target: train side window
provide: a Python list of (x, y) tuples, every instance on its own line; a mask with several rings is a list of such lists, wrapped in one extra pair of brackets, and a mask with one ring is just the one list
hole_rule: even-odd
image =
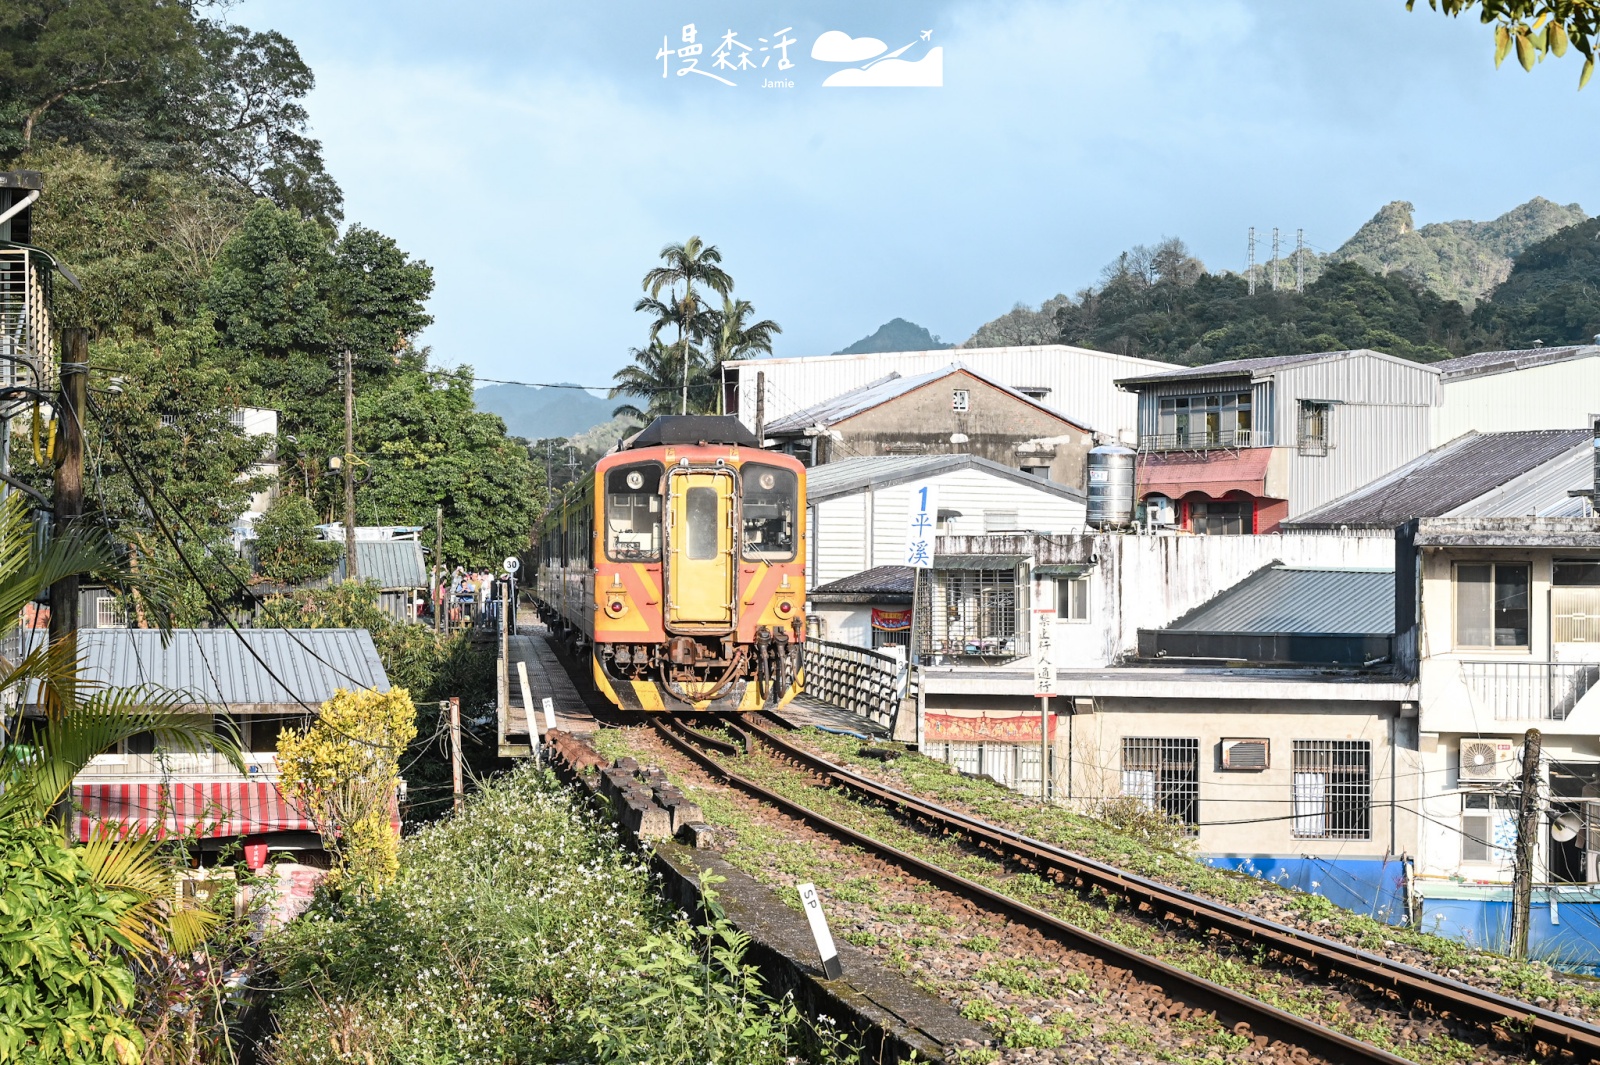
[(791, 470), (761, 464), (746, 463), (742, 468), (742, 545), (744, 558), (774, 561), (788, 560), (794, 558), (796, 543), (797, 475)]
[(607, 555), (613, 561), (654, 562), (660, 559), (662, 503), (661, 490), (662, 467), (654, 462), (614, 468), (606, 472), (604, 510)]

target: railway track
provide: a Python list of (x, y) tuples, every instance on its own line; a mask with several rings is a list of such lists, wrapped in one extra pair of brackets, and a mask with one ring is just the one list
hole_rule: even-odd
[(1215, 1014), (1224, 1025), (1247, 1025), (1251, 1033), (1294, 1047), (1330, 1063), (1364, 1063), (1401, 1065), (1406, 1059), (1251, 998), (1106, 939), (836, 821), (728, 768), (707, 750), (726, 757), (743, 753), (741, 746), (696, 731), (674, 718), (652, 717), (652, 725), (663, 741), (714, 777), (822, 833), (871, 853), (916, 877), (1036, 931), (1067, 948), (1099, 959), (1107, 964), (1130, 972), (1136, 979), (1159, 989), (1169, 998), (1191, 1008)]
[(1253, 1031), (1333, 1062), (1399, 1062), (1407, 1059), (1207, 980), (1095, 934), (851, 828), (739, 774), (719, 759), (750, 753), (757, 744), (853, 797), (931, 832), (952, 835), (1004, 862), (1019, 865), (1077, 891), (1100, 891), (1124, 900), (1147, 918), (1164, 923), (1177, 922), (1200, 934), (1225, 936), (1238, 946), (1314, 973), (1323, 981), (1353, 980), (1389, 999), (1399, 1013), (1415, 1009), (1476, 1028), (1498, 1052), (1520, 1052), (1555, 1061), (1600, 1061), (1600, 1027), (1252, 915), (1093, 860), (893, 788), (830, 761), (783, 738), (768, 725), (790, 728), (782, 719), (765, 714), (761, 723), (747, 719), (737, 727), (718, 721), (738, 742), (707, 735), (674, 718), (653, 721), (663, 740), (712, 775), (824, 833), (873, 853), (913, 875), (1033, 929), (1069, 947), (1123, 968), (1185, 1005), (1214, 1013), (1227, 1024), (1245, 1023)]

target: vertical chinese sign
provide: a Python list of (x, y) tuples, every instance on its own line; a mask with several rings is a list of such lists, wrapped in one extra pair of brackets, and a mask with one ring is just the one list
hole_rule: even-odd
[(1049, 802), (1050, 780), (1049, 759), (1049, 699), (1057, 695), (1057, 674), (1054, 649), (1055, 624), (1057, 613), (1054, 597), (1054, 581), (1036, 582), (1035, 605), (1032, 611), (1034, 656), (1034, 696), (1040, 699), (1040, 792), (1041, 802)]
[[(919, 666), (922, 647), (921, 603), (922, 571), (933, 568), (938, 511), (937, 482), (912, 483), (910, 488), (905, 547), (902, 563), (911, 568), (913, 577), (913, 594), (910, 630), (908, 644), (908, 664), (913, 671)], [(923, 701), (919, 695), (916, 719), (916, 741), (920, 750), (924, 739)], [(872, 536), (870, 528), (866, 535)]]

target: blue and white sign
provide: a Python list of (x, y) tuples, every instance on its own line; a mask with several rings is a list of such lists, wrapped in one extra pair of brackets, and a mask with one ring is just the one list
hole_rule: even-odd
[(905, 551), (902, 564), (916, 569), (933, 568), (938, 509), (936, 482), (912, 484), (909, 499), (907, 533)]

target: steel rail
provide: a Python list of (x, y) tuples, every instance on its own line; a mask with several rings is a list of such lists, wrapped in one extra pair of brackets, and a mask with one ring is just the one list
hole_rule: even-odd
[[(1376, 1065), (1414, 1065), (1401, 1057), (1202, 978), (1160, 960), (1118, 944), (835, 821), (728, 769), (695, 744), (708, 738), (667, 715), (652, 715), (651, 723), (662, 740), (713, 776), (822, 832), (890, 861), (915, 877), (982, 904), (988, 910), (1036, 930), (1058, 942), (1125, 970), (1177, 1001), (1215, 1015), (1222, 1024), (1246, 1023), (1253, 1033), (1299, 1047), (1336, 1065), (1367, 1062)], [(712, 746), (726, 749), (735, 746), (718, 740)]]
[[(945, 828), (955, 828), (976, 845), (992, 848), (1040, 868), (1059, 873), (1080, 887), (1113, 891), (1159, 916), (1175, 916), (1315, 967), (1325, 974), (1334, 970), (1381, 990), (1393, 991), (1404, 1001), (1423, 1003), (1481, 1026), (1514, 1025), (1532, 1041), (1540, 1041), (1583, 1060), (1600, 1061), (1600, 1027), (1333, 940), (1326, 939), (1160, 883), (890, 787), (790, 743), (751, 722), (749, 731), (774, 751), (859, 794)], [(788, 729), (789, 723), (767, 715)]]

